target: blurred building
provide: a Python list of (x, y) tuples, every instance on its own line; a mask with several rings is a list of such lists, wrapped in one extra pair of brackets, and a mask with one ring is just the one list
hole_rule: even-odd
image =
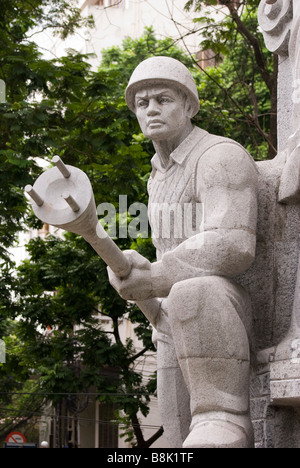
[(90, 61), (94, 70), (98, 67), (102, 50), (115, 45), (120, 46), (125, 37), (138, 38), (143, 34), (145, 27), (153, 27), (158, 38), (172, 37), (176, 43), (192, 53), (196, 53), (199, 39), (196, 35), (191, 33), (195, 28), (193, 21), (193, 15), (183, 10), (187, 0), (78, 0), (78, 4), (81, 8), (83, 16), (93, 15), (95, 25), (93, 29), (80, 30), (67, 40), (62, 42), (59, 38), (51, 36), (51, 32), (45, 31), (37, 36), (38, 43), (47, 57), (62, 56), (69, 47), (83, 54), (94, 54)]

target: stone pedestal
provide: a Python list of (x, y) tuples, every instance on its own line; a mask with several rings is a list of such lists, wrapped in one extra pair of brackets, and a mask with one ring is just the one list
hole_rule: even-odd
[(278, 361), (270, 363), (270, 401), (272, 405), (281, 406), (300, 406), (300, 381), (299, 362), (293, 362), (293, 360), (287, 360), (285, 361)]

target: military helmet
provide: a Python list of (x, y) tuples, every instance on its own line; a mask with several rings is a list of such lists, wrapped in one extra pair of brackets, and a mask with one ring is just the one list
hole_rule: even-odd
[(190, 72), (187, 67), (177, 60), (166, 56), (156, 56), (145, 60), (138, 65), (132, 74), (125, 92), (125, 98), (128, 106), (134, 113), (135, 109), (135, 95), (137, 90), (150, 83), (155, 84), (159, 84), (163, 83), (176, 85), (178, 87), (187, 95), (190, 100), (192, 107), (192, 117), (198, 113), (200, 107), (199, 102), (199, 98), (195, 82)]

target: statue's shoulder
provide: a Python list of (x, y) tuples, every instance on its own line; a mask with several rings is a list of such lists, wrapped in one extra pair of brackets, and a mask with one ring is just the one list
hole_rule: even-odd
[(240, 166), (245, 167), (249, 166), (257, 172), (257, 167), (254, 160), (247, 150), (239, 143), (232, 139), (225, 137), (205, 132), (205, 136), (199, 141), (198, 153), (197, 158), (198, 162), (201, 166), (206, 165), (211, 165), (220, 164), (224, 167), (235, 167)]
[(223, 186), (234, 187), (257, 186), (258, 172), (256, 163), (246, 149), (239, 143), (229, 138), (211, 134), (207, 132), (205, 136), (199, 143), (199, 147), (195, 151), (195, 162), (193, 174), (195, 188), (206, 186), (212, 187), (218, 185)]

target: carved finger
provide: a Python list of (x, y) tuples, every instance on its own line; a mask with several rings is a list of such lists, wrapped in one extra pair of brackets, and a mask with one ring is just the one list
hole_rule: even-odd
[(109, 276), (109, 281), (112, 287), (119, 293), (120, 293), (119, 291), (121, 290), (122, 280), (115, 275), (112, 270), (108, 267), (107, 266), (108, 278)]

